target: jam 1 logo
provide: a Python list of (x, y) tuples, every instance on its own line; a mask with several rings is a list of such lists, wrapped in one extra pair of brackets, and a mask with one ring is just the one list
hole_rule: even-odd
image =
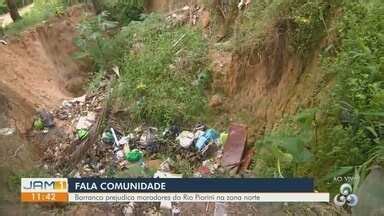
[(334, 202), (336, 206), (341, 206), (339, 207), (348, 206), (353, 207), (357, 205), (358, 203), (358, 199), (357, 195), (353, 194), (352, 191), (352, 187), (350, 184), (346, 183), (340, 186), (340, 193), (335, 196), (334, 198)]
[(67, 179), (63, 178), (22, 178), (21, 181), (21, 192), (66, 192), (68, 187), (68, 184)]

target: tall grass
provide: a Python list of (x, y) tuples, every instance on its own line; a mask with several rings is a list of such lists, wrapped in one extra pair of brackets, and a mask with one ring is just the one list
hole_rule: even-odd
[(64, 12), (66, 6), (63, 1), (59, 0), (35, 0), (33, 8), (30, 11), (23, 15), (22, 19), (16, 22), (9, 25), (5, 28), (5, 33), (8, 35), (13, 35), (19, 33), (27, 28), (27, 27), (35, 25), (42, 22), (43, 21), (54, 15)]
[[(299, 120), (289, 121), (264, 137), (257, 145), (264, 154), (259, 155), (259, 164), (255, 169), (259, 169), (262, 164), (266, 175), (272, 175), (279, 171), (284, 176), (312, 176), (316, 178), (318, 186), (322, 189), (337, 189), (339, 182), (332, 181), (334, 176), (354, 175), (363, 179), (369, 171), (369, 167), (373, 165), (384, 165), (384, 111), (384, 80), (383, 71), (384, 39), (383, 34), (384, 4), (379, 0), (359, 1), (346, 1), (339, 1), (335, 6), (339, 7), (340, 16), (331, 17), (334, 21), (333, 31), (338, 34), (328, 47), (323, 50), (322, 54), (324, 73), (333, 75), (336, 84), (332, 90), (331, 96), (317, 108), (313, 117), (309, 118), (306, 124), (300, 124)], [(296, 158), (284, 157), (292, 153), (292, 149), (286, 148), (293, 140), (297, 147), (304, 145), (306, 149), (310, 151), (313, 156), (311, 161), (304, 161), (300, 163), (292, 163)], [(276, 166), (277, 161), (285, 160), (282, 166)], [(305, 44), (306, 39), (299, 43)], [(300, 112), (299, 116), (306, 112)], [(314, 0), (309, 2), (319, 2)], [(303, 155), (308, 154), (303, 151)]]
[[(82, 38), (77, 43), (82, 51), (80, 56), (89, 57), (95, 62), (96, 77), (101, 77), (97, 74), (103, 73), (114, 65), (120, 66), (120, 77), (116, 83), (115, 91), (116, 95), (129, 110), (133, 120), (137, 122), (145, 122), (159, 126), (165, 126), (172, 123), (192, 123), (199, 120), (204, 120), (207, 110), (207, 100), (204, 93), (209, 73), (207, 69), (207, 45), (200, 32), (192, 30), (188, 26), (174, 27), (168, 26), (163, 17), (156, 15), (151, 15), (143, 21), (135, 21), (125, 26), (112, 37), (107, 37), (100, 28), (110, 21), (100, 21), (101, 16), (107, 17), (103, 15), (96, 17), (96, 22), (91, 20), (83, 24), (80, 28), (82, 32), (89, 32), (85, 34), (81, 34)], [(101, 31), (95, 30), (97, 26)]]

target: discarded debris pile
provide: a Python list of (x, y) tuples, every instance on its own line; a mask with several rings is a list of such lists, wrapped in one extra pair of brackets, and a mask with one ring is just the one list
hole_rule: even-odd
[[(177, 167), (180, 161), (186, 161), (193, 167), (193, 172), (184, 177), (208, 177), (222, 174), (229, 171), (232, 175), (236, 174), (241, 166), (243, 171), (247, 169), (250, 162), (249, 149), (244, 157), (247, 133), (244, 125), (234, 124), (230, 125), (229, 131), (220, 133), (204, 124), (198, 124), (190, 130), (184, 130), (175, 125), (162, 129), (145, 126), (130, 129), (120, 126), (111, 114), (106, 109), (106, 95), (101, 92), (90, 95), (86, 95), (63, 102), (62, 106), (52, 112), (41, 110), (33, 125), (34, 129), (33, 135), (38, 137), (46, 143), (43, 160), (45, 167), (60, 171), (62, 175), (68, 175), (77, 177), (96, 176), (110, 176), (114, 173), (128, 171), (134, 166), (140, 170), (138, 176), (167, 178), (172, 177), (183, 177)], [(132, 172), (125, 175), (130, 176)]]
[[(90, 95), (84, 95), (80, 97), (64, 101), (62, 105), (57, 109), (51, 112), (44, 110), (40, 111), (33, 124), (34, 131), (30, 134), (31, 138), (36, 141), (43, 140), (44, 155), (43, 160), (46, 165), (45, 166), (49, 165), (59, 170), (70, 164), (73, 159), (71, 156), (76, 149), (89, 137), (91, 127), (97, 123), (97, 121), (104, 109), (103, 105), (105, 98), (104, 94), (100, 92)], [(102, 158), (105, 157), (104, 152), (99, 152), (103, 154)]]

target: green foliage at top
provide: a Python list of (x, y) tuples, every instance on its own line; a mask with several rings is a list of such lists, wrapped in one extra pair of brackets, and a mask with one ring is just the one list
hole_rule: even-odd
[[(338, 20), (335, 30), (338, 34), (338, 40), (325, 49), (323, 55), (323, 62), (324, 70), (335, 77), (336, 84), (329, 99), (318, 107), (314, 118), (309, 118), (305, 124), (301, 124), (298, 119), (288, 124), (283, 124), (273, 132), (260, 141), (262, 149), (266, 149), (273, 154), (264, 154), (257, 166), (266, 165), (265, 171), (269, 171), (264, 175), (274, 175), (278, 167), (284, 177), (288, 174), (313, 176), (320, 181), (316, 182), (321, 189), (336, 189), (339, 183), (331, 180), (335, 176), (355, 176), (355, 185), (359, 185), (359, 179), (363, 179), (369, 171), (369, 167), (375, 164), (384, 166), (384, 58), (384, 27), (383, 23), (384, 15), (384, 3), (378, 0), (362, 1), (356, 0), (352, 1), (346, 0), (338, 2), (342, 16), (333, 18)], [(311, 164), (304, 161), (292, 164), (284, 161), (284, 153), (288, 153), (295, 157), (286, 146), (295, 145), (297, 151), (301, 150), (299, 157), (307, 158), (308, 150), (312, 153)], [(277, 166), (277, 160), (282, 166)]]
[(271, 27), (280, 28), (279, 31), (283, 32), (287, 32), (288, 39), (291, 45), (299, 56), (304, 56), (310, 52), (321, 38), (325, 35), (327, 28), (327, 18), (331, 9), (331, 7), (337, 4), (330, 0), (257, 0), (252, 2), (251, 6), (241, 16), (241, 21), (238, 28), (235, 31), (235, 45), (236, 49), (261, 48), (263, 47), (263, 42), (269, 37), (273, 37), (267, 29), (271, 29)]
[(110, 13), (111, 19), (112, 17), (115, 21), (119, 21), (121, 24), (125, 25), (132, 21), (136, 21), (143, 20), (143, 16), (142, 14), (144, 11), (144, 0), (112, 0), (107, 1), (104, 1), (105, 6), (106, 10)]
[(41, 22), (45, 20), (54, 15), (64, 12), (64, 10), (66, 5), (60, 0), (52, 0), (48, 1), (42, 0), (35, 0), (33, 8), (30, 11), (23, 15), (23, 19), (19, 20), (16, 22), (9, 25), (5, 28), (6, 34), (10, 35), (19, 33), (20, 32), (26, 28), (30, 26), (32, 26)]
[(137, 122), (147, 122), (159, 126), (165, 126), (171, 123), (187, 123), (194, 120), (200, 120), (204, 117), (206, 110), (206, 98), (203, 91), (209, 78), (206, 68), (207, 58), (206, 60), (207, 46), (200, 32), (194, 31), (186, 27), (169, 27), (162, 16), (151, 15), (143, 21), (135, 21), (124, 27), (112, 36), (107, 36), (112, 32), (106, 32), (100, 27), (111, 24), (102, 15), (81, 25), (80, 30), (80, 38), (76, 41), (81, 50), (80, 57), (87, 57), (95, 61), (96, 78), (115, 65), (119, 67), (120, 77), (116, 83), (115, 94), (128, 107), (133, 119)]
[(87, 58), (92, 60), (94, 64), (96, 71), (100, 71), (105, 70), (106, 67), (110, 66), (110, 62), (114, 59), (120, 57), (121, 53), (118, 53), (114, 48), (111, 42), (111, 39), (107, 37), (106, 32), (113, 29), (117, 27), (118, 23), (117, 22), (109, 21), (107, 12), (103, 12), (103, 13), (93, 18), (87, 20), (78, 25), (77, 29), (79, 36), (75, 38), (75, 44), (79, 47), (80, 51), (76, 53), (75, 58)]
[(0, 15), (3, 14), (7, 13), (8, 11), (7, 4), (6, 6), (5, 0), (0, 0)]
[(189, 29), (186, 27), (168, 27), (162, 18), (157, 16), (150, 16), (143, 22), (134, 22), (123, 29), (117, 37), (125, 43), (120, 46), (125, 47), (128, 52), (126, 52), (121, 62), (122, 77), (118, 87), (118, 91), (120, 96), (127, 99), (130, 103), (130, 107), (136, 120), (141, 121), (148, 121), (155, 124), (166, 125), (172, 122), (184, 122), (194, 120), (193, 118), (204, 115), (206, 100), (199, 82), (199, 74), (205, 73), (207, 47), (200, 33)]
[[(5, 1), (6, 0), (0, 0), (0, 15), (3, 14), (8, 13), (8, 9), (6, 4)], [(16, 0), (16, 5), (20, 8), (25, 6), (33, 2), (32, 0)]]

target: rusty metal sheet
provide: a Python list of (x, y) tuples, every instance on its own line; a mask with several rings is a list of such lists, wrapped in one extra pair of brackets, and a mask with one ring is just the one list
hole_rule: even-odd
[(232, 173), (237, 173), (240, 163), (241, 163), (245, 147), (247, 138), (247, 128), (245, 125), (232, 123), (229, 128), (228, 137), (223, 150), (222, 165), (223, 167), (228, 170)]

